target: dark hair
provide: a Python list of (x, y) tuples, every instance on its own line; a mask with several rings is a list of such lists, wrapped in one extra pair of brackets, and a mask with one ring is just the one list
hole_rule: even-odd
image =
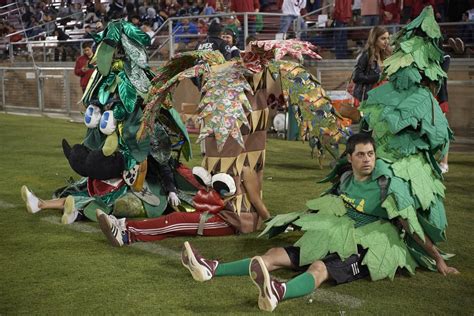
[(250, 42), (258, 40), (257, 39), (256, 37), (251, 35), (252, 36), (248, 36), (246, 40), (246, 46), (250, 44)]
[(232, 29), (226, 28), (223, 33), (223, 34), (232, 36), (232, 44), (235, 44), (236, 39), (236, 35), (235, 33)]
[(208, 29), (208, 35), (217, 35), (217, 36), (221, 34), (222, 30), (222, 28), (221, 24), (214, 21), (210, 24), (210, 25)]
[(371, 135), (367, 133), (358, 133), (349, 137), (349, 139), (347, 140), (345, 153), (351, 155), (355, 150), (356, 145), (359, 144), (372, 144), (375, 152), (375, 148), (376, 150), (375, 142)]
[(82, 46), (82, 49), (89, 48), (93, 47), (92, 46), (92, 43), (90, 42), (83, 42), (81, 46)]

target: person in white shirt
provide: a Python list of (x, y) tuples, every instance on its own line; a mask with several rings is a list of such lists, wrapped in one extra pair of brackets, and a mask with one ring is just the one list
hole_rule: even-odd
[(291, 25), (295, 19), (301, 18), (301, 13), (300, 11), (306, 7), (306, 0), (283, 0), (281, 8), (283, 15), (280, 20), (280, 26), (279, 33), (286, 33)]

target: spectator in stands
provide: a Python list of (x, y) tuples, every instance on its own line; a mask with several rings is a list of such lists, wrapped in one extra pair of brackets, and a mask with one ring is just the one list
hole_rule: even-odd
[(134, 14), (135, 15), (130, 16), (130, 20), (129, 21), (134, 25), (139, 28), (140, 28), (141, 24), (140, 17), (138, 15)]
[(84, 18), (84, 14), (83, 12), (81, 3), (74, 3), (71, 8), (71, 19), (76, 22), (74, 25), (74, 27), (78, 28), (82, 28), (82, 23)]
[(150, 46), (153, 46), (155, 40), (154, 36), (155, 32), (154, 32), (150, 23), (151, 22), (145, 21), (142, 26), (141, 28), (143, 32), (144, 32), (150, 37), (151, 41)]
[(190, 22), (189, 18), (186, 17), (178, 22), (173, 29), (173, 33), (175, 36), (175, 43), (178, 44), (177, 50), (188, 49), (195, 46), (194, 42), (195, 40), (194, 38), (183, 36), (184, 35), (193, 34), (198, 34), (198, 30), (196, 24)]
[(90, 63), (93, 56), (93, 50), (92, 52), (91, 42), (83, 42), (82, 44), (83, 54), (76, 59), (74, 72), (76, 76), (80, 76), (80, 85), (84, 93), (87, 86), (89, 79), (94, 71), (94, 67)]
[(44, 24), (45, 37), (46, 36), (54, 36), (54, 32), (57, 28), (56, 24), (53, 17), (50, 13), (45, 13), (43, 16), (43, 20), (39, 23)]
[(309, 14), (310, 13), (321, 8), (321, 0), (309, 0), (307, 1), (306, 10)]
[[(334, 10), (332, 16), (334, 23), (334, 28), (342, 28), (347, 27), (352, 18), (352, 0), (335, 0)], [(337, 59), (343, 59), (347, 58), (347, 30), (335, 30), (334, 33), (335, 53)]]
[(42, 32), (42, 30), (39, 21), (37, 21), (35, 16), (31, 14), (30, 19), (30, 23), (24, 25), (26, 29), (32, 28), (30, 30), (26, 31), (27, 38), (34, 37)]
[(413, 3), (416, 0), (403, 0), (402, 14), (401, 17), (401, 23), (404, 24), (408, 23), (411, 19)]
[(207, 34), (208, 32), (208, 25), (204, 19), (199, 19), (197, 25), (198, 29), (198, 33), (201, 34)]
[(121, 18), (124, 12), (124, 4), (123, 0), (112, 0), (112, 2), (109, 6), (109, 11), (108, 9), (107, 15), (109, 19), (116, 19)]
[(402, 6), (401, 0), (382, 0), (380, 3), (380, 8), (382, 19), (383, 24), (387, 25), (392, 24), (398, 24), (400, 23), (401, 13), (401, 4)]
[[(231, 10), (237, 13), (252, 13), (248, 15), (248, 36), (256, 36), (256, 17), (255, 13), (259, 11), (260, 6), (258, 0), (231, 0)], [(241, 30), (239, 34), (238, 46), (242, 49), (244, 48), (245, 37), (244, 30), (244, 15), (236, 15), (241, 25)]]
[(238, 19), (233, 15), (229, 15), (231, 16), (225, 16), (223, 19), (223, 27), (226, 29), (231, 29), (236, 35), (238, 40), (239, 31), (240, 27), (240, 23)]
[(61, 53), (61, 61), (66, 61), (68, 56), (70, 56), (73, 61), (75, 57), (74, 52), (73, 43), (67, 43), (66, 41), (70, 39), (70, 36), (65, 33), (62, 29), (58, 28), (56, 28), (54, 32), (54, 34), (57, 38), (58, 42), (57, 46), (54, 51), (54, 59), (55, 61), (59, 61), (59, 56)]
[(99, 21), (100, 21), (100, 19), (97, 15), (96, 11), (95, 6), (93, 3), (89, 2), (86, 7), (86, 14), (84, 18), (84, 22), (87, 23), (95, 23)]
[(227, 61), (231, 58), (231, 48), (228, 43), (224, 41), (221, 37), (222, 30), (222, 26), (216, 22), (212, 22), (209, 28), (208, 35), (206, 39), (195, 47), (196, 50), (219, 50)]
[(212, 15), (216, 13), (215, 6), (216, 5), (215, 1), (213, 1), (213, 5), (210, 4), (211, 1), (207, 0), (205, 5), (203, 9), (201, 14), (204, 15)]
[(437, 21), (440, 22), (445, 22), (446, 20), (447, 4), (445, 0), (435, 0), (436, 5), (437, 17)]
[(239, 58), (240, 56), (240, 51), (236, 45), (237, 36), (236, 35), (231, 29), (225, 29), (221, 37), (229, 46), (230, 48), (230, 58)]
[(285, 15), (281, 16), (280, 23), (279, 33), (287, 33), (288, 29), (292, 24), (294, 20), (300, 20), (304, 26), (304, 22), (301, 17), (301, 12), (306, 6), (306, 0), (279, 0), (278, 7), (281, 11)]
[(357, 60), (353, 75), (353, 80), (355, 84), (353, 95), (357, 100), (361, 102), (367, 99), (367, 94), (380, 79), (383, 68), (383, 62), (391, 53), (391, 49), (389, 45), (389, 34), (385, 27), (381, 26), (376, 26), (371, 29), (364, 51), (357, 57)]
[(379, 24), (380, 18), (380, 13), (379, 0), (362, 0), (361, 3), (361, 15), (363, 23), (366, 26), (374, 26)]
[(190, 8), (189, 10), (191, 15), (196, 16), (196, 15), (200, 15), (201, 13), (204, 9), (204, 5), (202, 0), (195, 0), (197, 1), (188, 0), (188, 1), (190, 4)]

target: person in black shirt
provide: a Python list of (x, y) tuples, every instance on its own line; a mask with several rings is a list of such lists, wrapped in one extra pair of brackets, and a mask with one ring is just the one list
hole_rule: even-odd
[(231, 58), (231, 48), (226, 41), (221, 38), (222, 28), (220, 24), (216, 22), (212, 22), (209, 28), (207, 38), (196, 46), (196, 50), (219, 50), (227, 61)]

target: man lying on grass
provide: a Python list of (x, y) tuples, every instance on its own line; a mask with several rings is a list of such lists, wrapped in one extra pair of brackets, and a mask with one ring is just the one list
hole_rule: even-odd
[[(181, 257), (182, 263), (191, 273), (194, 279), (201, 282), (209, 280), (216, 276), (249, 275), (259, 290), (258, 307), (266, 311), (273, 311), (281, 300), (308, 295), (325, 282), (332, 280), (337, 284), (345, 283), (371, 276), (373, 281), (387, 277), (393, 278), (397, 269), (404, 268), (413, 274), (416, 267), (420, 265), (437, 270), (443, 275), (459, 273), (456, 269), (447, 265), (442, 254), (434, 245), (430, 236), (431, 230), (425, 232), (417, 217), (415, 208), (399, 210), (387, 201), (393, 199), (395, 195), (409, 194), (409, 183), (402, 181), (391, 172), (389, 163), (375, 159), (375, 147), (373, 138), (366, 134), (357, 134), (348, 139), (346, 152), (352, 170), (343, 174), (339, 183), (332, 192), (338, 194), (324, 196), (307, 204), (310, 210), (303, 212), (280, 215), (271, 220), (262, 234), (275, 235), (283, 231), (290, 224), (306, 231), (302, 238), (293, 246), (281, 248), (272, 248), (263, 255), (227, 263), (203, 258), (189, 243), (185, 242)], [(268, 273), (281, 268), (289, 268), (303, 273), (287, 282), (278, 282)], [(410, 200), (410, 196), (404, 196), (405, 200)], [(430, 267), (427, 262), (433, 263)]]

